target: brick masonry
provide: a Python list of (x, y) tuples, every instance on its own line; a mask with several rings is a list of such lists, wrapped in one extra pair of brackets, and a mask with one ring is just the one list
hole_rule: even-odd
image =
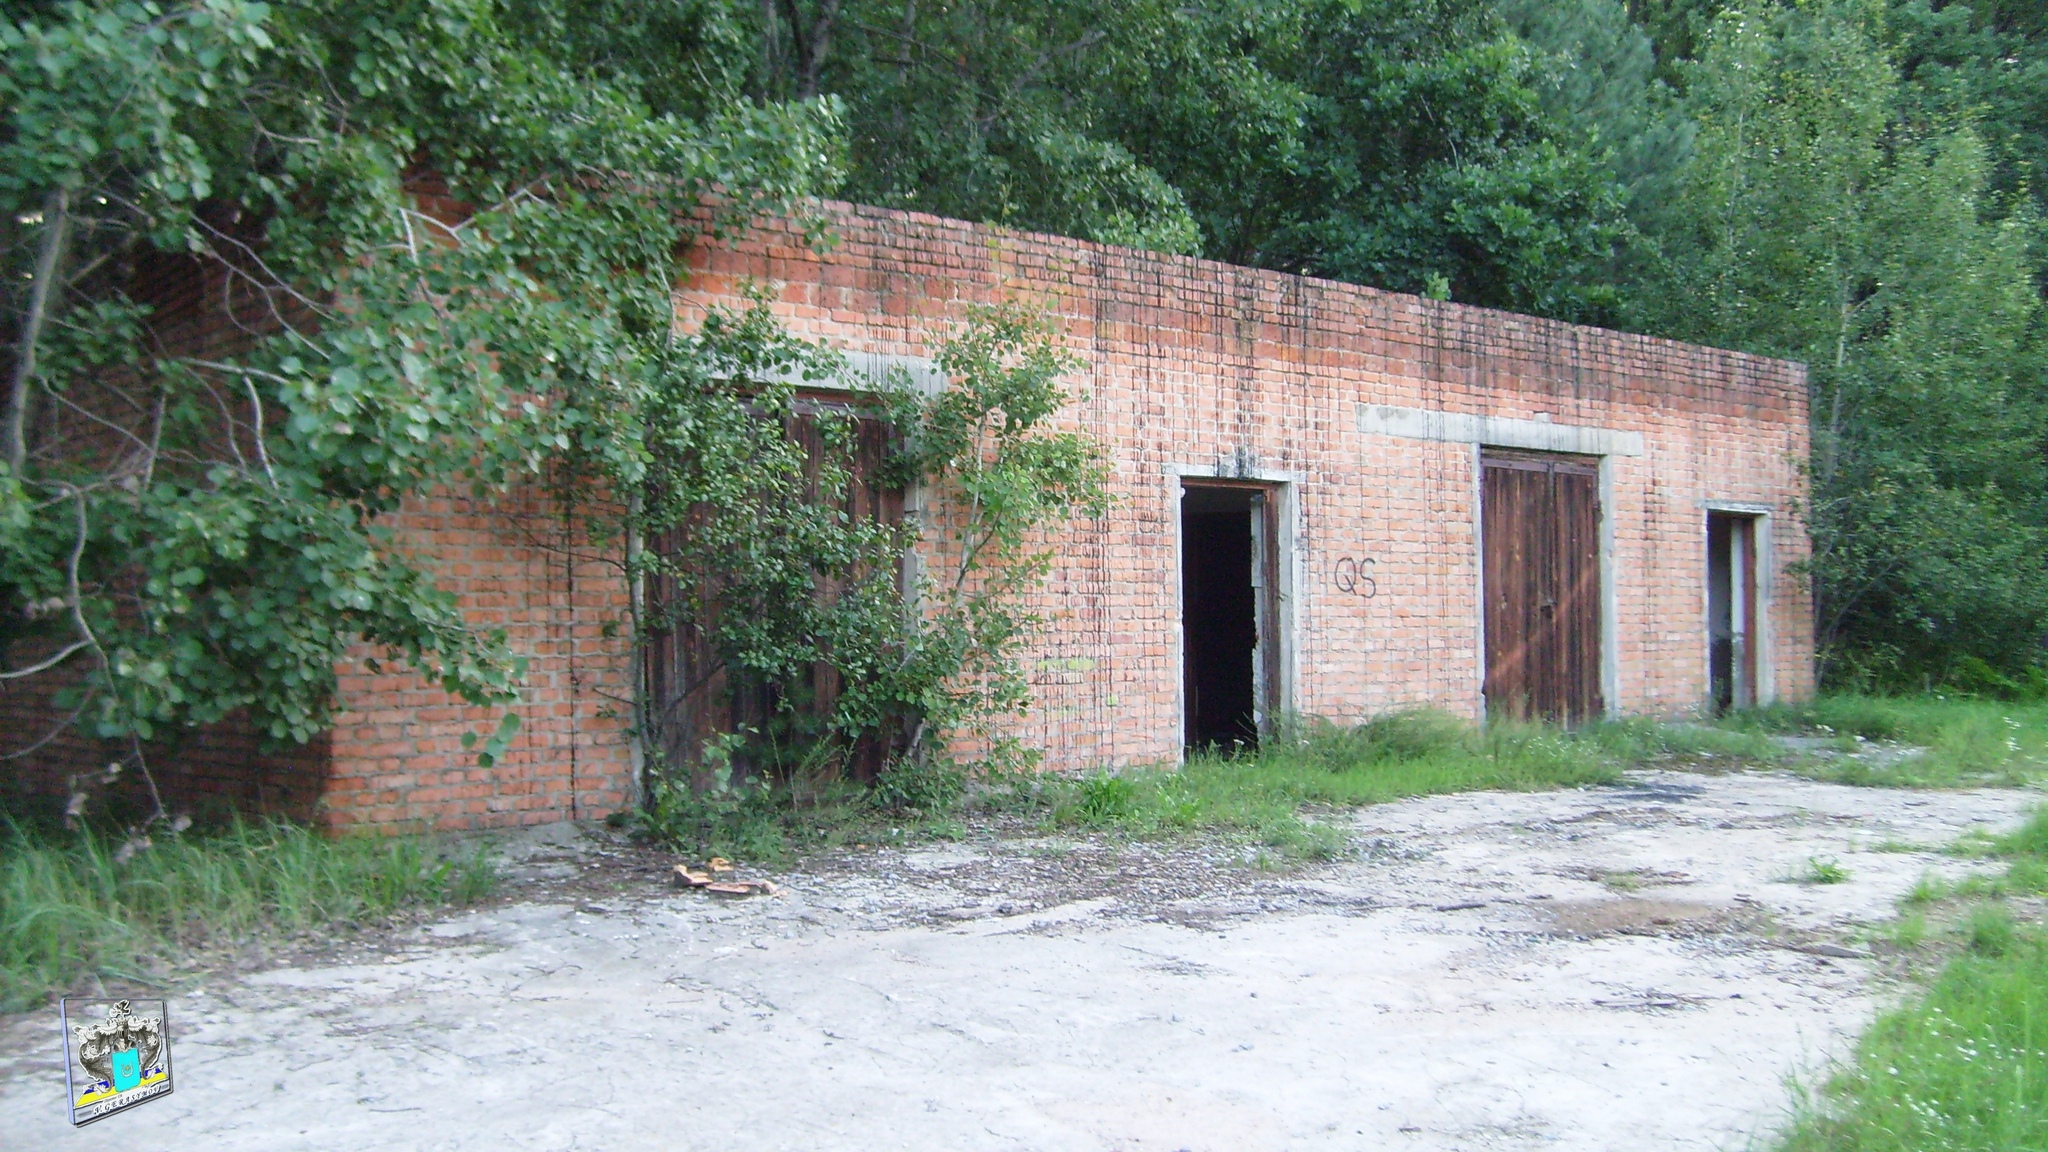
[[(1057, 769), (1170, 761), (1180, 753), (1181, 713), (1177, 500), (1182, 475), (1241, 476), (1281, 482), (1292, 536), (1287, 582), (1290, 705), (1301, 712), (1348, 720), (1419, 703), (1477, 716), (1482, 679), (1476, 444), (1362, 431), (1361, 404), (1533, 422), (1640, 436), (1641, 454), (1605, 457), (1611, 706), (1627, 714), (1694, 714), (1709, 692), (1705, 633), (1706, 509), (1719, 503), (1768, 514), (1767, 662), (1777, 697), (1798, 698), (1813, 691), (1812, 603), (1792, 567), (1809, 549), (1799, 517), (1809, 433), (1804, 368), (1791, 363), (1189, 258), (1164, 256), (896, 211), (830, 204), (838, 244), (822, 254), (805, 246), (799, 227), (768, 221), (738, 243), (694, 252), (696, 275), (675, 297), (684, 325), (762, 283), (794, 333), (851, 352), (925, 358), (973, 304), (1014, 298), (1045, 307), (1084, 362), (1066, 420), (1101, 443), (1113, 463), (1114, 511), (1060, 535), (1057, 565), (1035, 605), (1052, 623), (1029, 659), (1036, 704), (1015, 730)], [(561, 512), (537, 497), (513, 508), (439, 499), (406, 510), (402, 528), (482, 624), (503, 627), (531, 659), (520, 737), (501, 765), (479, 770), (459, 739), (494, 719), (409, 676), (353, 664), (342, 671), (347, 710), (325, 749), (314, 807), (333, 826), (480, 828), (601, 815), (631, 802), (635, 763), (626, 738), (631, 659), (620, 628), (627, 600), (617, 568), (563, 547)], [(1375, 594), (1342, 574), (1369, 570)]]
[[(1798, 699), (1814, 687), (1810, 595), (1790, 567), (1808, 552), (1798, 515), (1808, 434), (1804, 369), (1796, 364), (1219, 263), (1099, 246), (893, 211), (838, 207), (840, 245), (824, 256), (808, 251), (793, 228), (764, 227), (738, 246), (701, 252), (698, 277), (679, 297), (685, 317), (730, 300), (749, 280), (774, 288), (778, 312), (796, 333), (850, 351), (922, 357), (968, 305), (1015, 297), (1048, 308), (1086, 364), (1070, 419), (1105, 447), (1114, 462), (1115, 511), (1066, 533), (1039, 608), (1055, 622), (1033, 659), (1036, 705), (1019, 729), (1057, 768), (1172, 760), (1181, 730), (1176, 507), (1181, 475), (1241, 475), (1285, 481), (1292, 514), (1292, 706), (1305, 713), (1348, 719), (1425, 703), (1476, 716), (1481, 708), (1476, 446), (1361, 432), (1360, 404), (1534, 421), (1640, 435), (1642, 455), (1608, 457), (1613, 704), (1626, 714), (1693, 714), (1706, 697), (1705, 520), (1710, 501), (1769, 513), (1768, 659), (1777, 696)], [(1375, 595), (1362, 596), (1347, 572), (1369, 559)]]

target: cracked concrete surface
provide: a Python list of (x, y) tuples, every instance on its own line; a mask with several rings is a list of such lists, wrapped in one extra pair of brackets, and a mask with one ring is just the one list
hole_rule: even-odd
[[(172, 1001), (176, 1095), (74, 1133), (65, 1121), (54, 1012), (11, 1020), (0, 1033), (0, 1147), (32, 1149), (1125, 1149), (1723, 1149), (1767, 1138), (1784, 1113), (1787, 1081), (1837, 1053), (1889, 992), (1864, 937), (1926, 870), (1954, 876), (1978, 865), (1899, 845), (1944, 845), (1969, 827), (2010, 828), (2036, 799), (2022, 791), (1914, 792), (1838, 787), (1779, 774), (1648, 772), (1614, 788), (1432, 797), (1350, 813), (1358, 857), (1279, 877), (1219, 862), (1220, 848), (991, 838), (817, 862), (783, 877), (787, 896), (723, 904), (641, 880), (613, 897), (529, 901), (453, 917), (401, 935), (380, 958), (219, 978)], [(1850, 878), (1826, 887), (1793, 880), (1815, 856), (1839, 860)], [(575, 872), (576, 844), (528, 868)]]

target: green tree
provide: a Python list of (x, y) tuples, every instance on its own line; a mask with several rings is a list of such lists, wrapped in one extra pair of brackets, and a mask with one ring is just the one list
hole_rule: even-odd
[(1502, 9), (1517, 34), (1543, 57), (1538, 88), (1547, 114), (1571, 134), (1575, 148), (1605, 159), (1612, 178), (1622, 188), (1630, 219), (1637, 222), (1665, 210), (1673, 193), (1677, 174), (1690, 156), (1695, 126), (1659, 73), (1657, 52), (1650, 36), (1634, 22), (1620, 0), (1507, 0)]
[(1727, 6), (1724, 0), (1627, 0), (1627, 8), (1631, 19), (1651, 41), (1660, 77), (1668, 83), (1683, 86), (1686, 65), (1697, 60), (1715, 18)]
[[(0, 456), (0, 676), (62, 678), (78, 724), (141, 751), (242, 709), (271, 741), (306, 741), (331, 720), (337, 659), (364, 640), (474, 703), (511, 701), (521, 662), (499, 635), (476, 631), (386, 526), (402, 500), (454, 488), (497, 493), (558, 466), (599, 471), (624, 491), (644, 475), (646, 449), (635, 422), (644, 392), (674, 366), (670, 291), (706, 194), (720, 190), (723, 227), (831, 181), (830, 109), (727, 101), (696, 119), (652, 112), (631, 88), (592, 82), (511, 29), (488, 0), (266, 5), (230, 0), (48, 4), (0, 23), (0, 199), (4, 199), (6, 303), (15, 319)], [(181, 276), (218, 286), (219, 301), (183, 306), (160, 290)], [(486, 763), (511, 730), (509, 724), (483, 749)]]
[[(1539, 48), (1523, 40), (1495, 0), (1207, 0), (1203, 3), (979, 0), (939, 6), (891, 0), (781, 0), (730, 16), (751, 29), (756, 62), (745, 85), (762, 100), (832, 93), (846, 103), (850, 173), (841, 193), (855, 200), (1321, 275), (1555, 315), (1598, 316), (1612, 311), (1609, 266), (1629, 233), (1622, 209), (1649, 171), (1669, 170), (1683, 149), (1683, 126), (1647, 106), (1644, 48), (1617, 6), (1587, 0), (1582, 19), (1527, 21), (1556, 40)], [(1579, 57), (1599, 51), (1601, 83), (1578, 86)], [(1600, 116), (1623, 105), (1633, 118), (1623, 128)]]
[(1626, 232), (1622, 195), (1599, 148), (1589, 148), (1545, 108), (1545, 58), (1516, 36), (1493, 4), (1455, 0), (1360, 0), (1311, 7), (1301, 55), (1290, 61), (1286, 77), (1311, 95), (1306, 144), (1272, 237), (1258, 246), (1259, 264), (1547, 315), (1576, 317), (1602, 312), (1614, 302), (1602, 273)]
[(1164, 0), (1123, 4), (1097, 0), (980, 0), (951, 4), (919, 4), (911, 0), (779, 0), (760, 6), (754, 32), (760, 48), (752, 88), (767, 100), (832, 93), (846, 101), (851, 164), (843, 195), (859, 202), (907, 208), (1167, 251), (1194, 251), (1200, 241), (1181, 194), (1105, 128), (1099, 91), (1107, 85), (1131, 89), (1133, 69), (1142, 71), (1154, 46), (1185, 39), (1185, 23)]
[[(76, 721), (145, 767), (145, 748), (243, 712), (271, 742), (306, 742), (333, 720), (338, 660), (364, 641), (476, 705), (515, 702), (523, 661), (501, 634), (476, 630), (390, 525), (406, 501), (463, 492), (486, 502), (516, 489), (546, 490), (572, 533), (635, 579), (663, 577), (679, 590), (642, 629), (687, 621), (709, 629), (736, 685), (787, 686), (822, 662), (848, 681), (823, 730), (799, 734), (823, 749), (895, 726), (921, 756), (981, 709), (1021, 704), (1011, 659), (1030, 622), (1010, 601), (1044, 566), (1017, 534), (1100, 504), (1100, 478), (1087, 443), (1042, 427), (1062, 401), (1052, 338), (1006, 312), (961, 336), (947, 362), (957, 385), (928, 400), (858, 400), (906, 423), (905, 482), (966, 494), (973, 593), (924, 612), (921, 585), (893, 578), (914, 531), (847, 514), (844, 421), (821, 420), (827, 451), (816, 455), (791, 439), (797, 383), (835, 374), (833, 355), (788, 338), (759, 307), (680, 332), (671, 295), (695, 241), (741, 229), (759, 212), (800, 213), (803, 200), (841, 179), (836, 102), (766, 99), (750, 85), (751, 44), (723, 8), (694, 4), (607, 7), (575, 0), (337, 0), (280, 8), (232, 0), (47, 5), (0, 26), (8, 306), (18, 318), (0, 446), (0, 677), (56, 679)], [(488, 766), (517, 727), (516, 709), (478, 751)], [(966, 448), (937, 450), (948, 429), (971, 431)], [(194, 302), (178, 285), (217, 285)]]
[(1987, 144), (1987, 189), (1995, 195), (1989, 206), (1996, 210), (2015, 197), (2031, 197), (2036, 215), (2048, 209), (2048, 7), (2026, 0), (1978, 0), (1972, 3), (1896, 0), (1886, 27), (1904, 82), (1902, 115), (1913, 121), (1969, 120)]
[(1806, 361), (1810, 369), (1815, 446), (1809, 519), (1824, 658), (1831, 675), (1900, 682), (1960, 675), (1965, 666), (2016, 669), (2034, 661), (2048, 621), (2048, 579), (2042, 565), (2045, 436), (2039, 302), (2030, 282), (2027, 247), (2032, 218), (1996, 219), (1987, 191), (1991, 165), (1969, 123), (1904, 116), (1901, 76), (1883, 47), (1883, 12), (1872, 5), (1833, 3), (1789, 7), (1753, 3), (1722, 14), (1687, 77), (1688, 107), (1699, 123), (1697, 154), (1658, 236), (1664, 263), (1639, 293), (1636, 320), (1649, 330)]

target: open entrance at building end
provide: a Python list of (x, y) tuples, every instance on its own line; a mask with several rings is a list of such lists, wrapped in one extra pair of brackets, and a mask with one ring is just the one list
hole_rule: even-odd
[(1709, 512), (1707, 523), (1707, 617), (1710, 705), (1716, 713), (1758, 704), (1758, 627), (1757, 516), (1730, 512)]
[(1183, 482), (1180, 511), (1184, 743), (1188, 748), (1225, 750), (1256, 745), (1279, 705), (1278, 516), (1277, 489), (1272, 485), (1192, 480)]

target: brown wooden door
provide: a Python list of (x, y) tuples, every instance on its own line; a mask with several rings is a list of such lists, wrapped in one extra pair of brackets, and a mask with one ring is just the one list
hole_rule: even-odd
[[(670, 769), (692, 773), (698, 768), (707, 740), (743, 727), (762, 733), (774, 719), (787, 689), (799, 690), (795, 709), (820, 724), (829, 719), (846, 685), (837, 668), (818, 661), (801, 684), (785, 685), (747, 683), (729, 673), (710, 637), (723, 606), (715, 586), (685, 587), (678, 578), (658, 575), (647, 580), (646, 597), (651, 623), (644, 647), (649, 742)], [(840, 463), (851, 472), (846, 492), (820, 492), (817, 480), (821, 461), (829, 450), (813, 413), (839, 405), (800, 399), (797, 416), (786, 423), (785, 434), (805, 449), (810, 462), (808, 499), (836, 503), (851, 517), (900, 524), (904, 518), (904, 490), (885, 481), (893, 429), (879, 419), (856, 418), (854, 439)], [(841, 767), (856, 779), (872, 780), (890, 757), (902, 751), (902, 733), (867, 736), (843, 753)], [(839, 596), (848, 581), (821, 576), (815, 591), (821, 597)], [(689, 524), (672, 529), (673, 536), (647, 541), (656, 552), (672, 549)], [(755, 766), (743, 756), (734, 765), (742, 773), (751, 774)], [(694, 613), (674, 610), (688, 598), (696, 601)]]
[(1278, 596), (1280, 583), (1278, 538), (1279, 518), (1278, 500), (1272, 489), (1255, 493), (1251, 507), (1253, 590), (1255, 610), (1254, 681), (1254, 721), (1261, 740), (1271, 736), (1279, 717), (1281, 662), (1281, 640)]
[(1489, 714), (1512, 719), (1575, 723), (1598, 717), (1603, 711), (1600, 683), (1601, 586), (1599, 564), (1600, 503), (1597, 459), (1561, 455), (1487, 450), (1483, 456), (1482, 514), (1486, 652), (1485, 697)]

